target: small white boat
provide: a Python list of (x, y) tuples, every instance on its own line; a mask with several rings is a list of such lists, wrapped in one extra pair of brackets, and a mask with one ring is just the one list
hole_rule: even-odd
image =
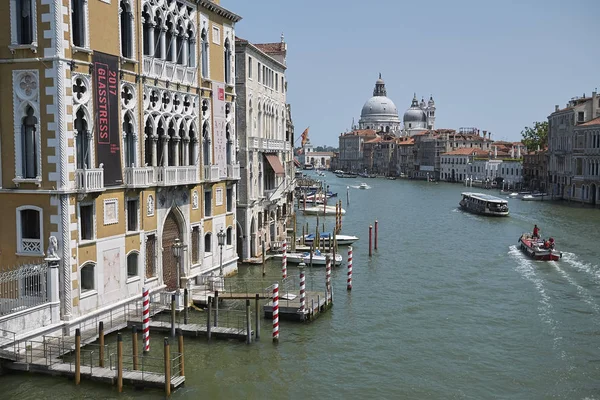
[(522, 199), (524, 201), (543, 201), (545, 197), (547, 200), (548, 198), (548, 194), (546, 193), (535, 193), (533, 194), (528, 194), (523, 196)]
[[(349, 245), (360, 239), (358, 237), (350, 235), (343, 235), (339, 234), (335, 237), (338, 245), (342, 246)], [(329, 238), (333, 239), (333, 234), (329, 232), (325, 232), (320, 234), (320, 241), (324, 241), (327, 247), (329, 244)], [(309, 234), (304, 236), (304, 243), (311, 245), (313, 242), (316, 234)], [(298, 242), (302, 241), (298, 238)]]
[[(307, 215), (336, 215), (336, 207), (334, 206), (317, 206), (313, 207), (308, 207), (304, 210), (304, 214)], [(346, 211), (342, 207), (341, 211), (341, 215), (345, 215)]]
[(508, 195), (509, 198), (522, 198), (527, 195), (529, 195), (532, 193), (528, 191), (523, 191), (525, 192), (513, 192)]
[(367, 189), (370, 187), (367, 184), (363, 182), (363, 184), (362, 182), (359, 186), (359, 189)]
[[(287, 263), (292, 264), (298, 264), (302, 262), (309, 266), (311, 257), (310, 256), (310, 252), (290, 252), (286, 253), (286, 257)], [(317, 250), (313, 253), (312, 260), (313, 265), (326, 265), (326, 257), (332, 257), (331, 253), (324, 254)], [(337, 253), (335, 257), (335, 265), (341, 265), (343, 259), (341, 254)], [(272, 257), (276, 259), (283, 259), (283, 254), (276, 254)]]

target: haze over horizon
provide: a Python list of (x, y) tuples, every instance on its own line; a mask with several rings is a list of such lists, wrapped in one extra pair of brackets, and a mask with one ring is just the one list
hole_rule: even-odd
[(425, 8), (418, 2), (409, 3), (387, 0), (373, 2), (330, 0), (326, 2), (309, 1), (284, 3), (261, 0), (250, 2), (223, 0), (221, 5), (244, 17), (236, 26), (236, 35), (254, 43), (278, 42), (283, 31), (288, 46), (287, 61), (288, 96), (297, 139), (305, 128), (310, 126), (309, 137), (313, 145), (329, 145), (337, 147), (339, 134), (349, 129), (353, 119), (357, 124), (364, 101), (370, 98), (379, 72), (386, 83), (387, 95), (395, 103), (401, 119), (415, 92), (419, 99), (432, 95), (436, 103), (436, 128), (474, 127), (492, 132), (492, 140), (520, 141), (522, 129), (536, 121), (544, 121), (557, 103), (562, 109), (571, 97), (589, 95), (600, 86), (600, 77), (593, 75), (600, 59), (596, 41), (600, 38), (597, 18), (600, 13), (600, 2), (595, 0), (575, 0), (572, 4), (551, 0), (531, 0), (509, 5), (469, 0), (450, 1), (430, 0)]

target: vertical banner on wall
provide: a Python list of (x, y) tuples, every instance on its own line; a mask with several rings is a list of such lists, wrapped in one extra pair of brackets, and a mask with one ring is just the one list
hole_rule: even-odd
[(103, 164), (104, 172), (104, 186), (110, 186), (123, 184), (120, 150), (119, 115), (120, 106), (118, 96), (119, 92), (118, 63), (118, 57), (95, 51), (93, 55), (93, 73), (95, 98), (96, 142), (97, 165)]
[(227, 174), (226, 153), (226, 134), (225, 95), (225, 85), (222, 83), (213, 83), (212, 85), (213, 107), (213, 126), (214, 154), (214, 165), (217, 165), (219, 169), (219, 176), (224, 178)]

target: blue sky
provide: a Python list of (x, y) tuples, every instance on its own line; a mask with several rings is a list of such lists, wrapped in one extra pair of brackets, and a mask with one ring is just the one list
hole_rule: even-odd
[(288, 96), (297, 138), (308, 125), (313, 145), (337, 145), (339, 134), (349, 128), (354, 117), (358, 121), (363, 104), (371, 96), (379, 71), (385, 81), (388, 95), (398, 107), (400, 117), (409, 106), (414, 92), (420, 97), (432, 94), (436, 102), (436, 128), (474, 127), (492, 132), (492, 140), (519, 140), (522, 127), (547, 118), (558, 103), (562, 108), (571, 97), (587, 95), (600, 86), (600, 0), (574, 0), (570, 2), (551, 0), (432, 0), (424, 1), (384, 0), (360, 1), (356, 0), (288, 1), (247, 0), (243, 1), (222, 0), (221, 5), (244, 17), (236, 26), (236, 35), (255, 43), (279, 41), (282, 31), (288, 44), (287, 66)]

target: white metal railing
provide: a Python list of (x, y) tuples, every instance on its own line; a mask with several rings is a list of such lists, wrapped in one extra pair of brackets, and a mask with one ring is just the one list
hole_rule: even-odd
[(103, 166), (101, 163), (100, 168), (88, 169), (77, 169), (75, 172), (75, 182), (77, 190), (86, 192), (93, 191), (100, 191), (104, 190), (104, 181)]
[(157, 184), (163, 186), (170, 186), (186, 184), (193, 184), (199, 182), (198, 175), (198, 171), (196, 166), (167, 166), (165, 167), (157, 167)]
[(207, 181), (219, 181), (219, 169), (217, 165), (207, 165), (205, 166), (204, 167), (204, 180)]
[(47, 292), (47, 264), (43, 262), (38, 264), (27, 264), (14, 267), (6, 270), (0, 274), (0, 316), (23, 310), (29, 308), (42, 304), (48, 301)]
[(231, 164), (227, 166), (227, 175), (229, 179), (235, 180), (239, 180), (240, 178), (240, 165), (238, 164)]
[(147, 187), (152, 185), (156, 183), (156, 175), (154, 167), (125, 167), (125, 183), (127, 186), (138, 187)]

